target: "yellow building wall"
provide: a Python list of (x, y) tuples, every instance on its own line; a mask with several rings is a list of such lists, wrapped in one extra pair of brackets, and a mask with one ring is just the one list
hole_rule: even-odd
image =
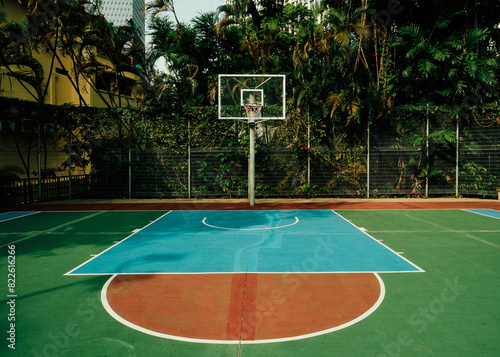
[[(37, 136), (30, 133), (21, 132), (18, 130), (12, 131), (0, 130), (0, 146), (1, 150), (0, 157), (0, 169), (5, 169), (11, 167), (18, 168), (22, 173), (16, 172), (22, 179), (27, 177), (23, 163), (29, 166), (28, 170), (31, 178), (36, 178), (38, 170), (38, 159)], [(41, 140), (41, 151), (40, 162), (42, 170), (46, 168), (50, 170), (54, 169), (57, 176), (64, 176), (68, 175), (68, 171), (59, 171), (68, 159), (67, 155), (63, 153), (64, 146), (67, 145), (64, 141), (55, 139), (48, 134), (46, 138)], [(90, 169), (85, 172), (80, 168), (72, 167), (72, 175), (79, 175), (89, 173)], [(16, 140), (20, 151), (20, 155), (16, 146)]]
[[(72, 59), (59, 52), (59, 57), (64, 67), (55, 59), (52, 72), (50, 73), (52, 61), (52, 55), (34, 53), (33, 55), (43, 66), (45, 78), (50, 80), (44, 100), (44, 104), (60, 105), (69, 103), (78, 106), (83, 105), (80, 102), (80, 97), (75, 89), (66, 75), (57, 72), (60, 70), (66, 70), (71, 72), (72, 68)], [(30, 101), (37, 101), (36, 92), (32, 87), (8, 76), (6, 68), (0, 68), (0, 96)], [(92, 87), (82, 78), (77, 82), (70, 73), (74, 82), (81, 86), (80, 95), (85, 101), (87, 105), (94, 107), (106, 107), (106, 103), (100, 98)], [(20, 23), (25, 20), (25, 12), (15, 0), (4, 0), (3, 9), (6, 15), (6, 20)], [(121, 106), (137, 106), (137, 99), (133, 96), (122, 96)], [(111, 63), (106, 57), (97, 55), (99, 61), (109, 67), (113, 67)], [(140, 77), (132, 73), (125, 73), (125, 77), (132, 79), (139, 83)], [(116, 95), (113, 102), (117, 104), (111, 106), (119, 106), (119, 98)], [(109, 94), (104, 92), (106, 100), (112, 102), (107, 98)], [(16, 66), (12, 66), (12, 70), (18, 70)], [(139, 91), (138, 96), (143, 96)], [(31, 95), (28, 90), (33, 94)]]
[(5, 14), (7, 22), (8, 21), (13, 21), (19, 23), (25, 18), (26, 14), (24, 10), (24, 9), (21, 8), (17, 2), (10, 0), (3, 0), (3, 6), (1, 2), (0, 4), (0, 8), (1, 6)]
[[(24, 170), (22, 160), (16, 148), (16, 140), (25, 161), (30, 157), (28, 169), (32, 177), (37, 177), (32, 173), (38, 171), (37, 152), (37, 141), (36, 136), (13, 128), (16, 132), (10, 132), (6, 130), (0, 130), (0, 168), (14, 166)], [(58, 72), (57, 68), (71, 71), (72, 67), (71, 59), (59, 53), (59, 57), (64, 65), (64, 69), (55, 59), (44, 103), (54, 105), (61, 105), (69, 103), (77, 106), (81, 106), (80, 97), (67, 76)], [(48, 137), (46, 146), (42, 146), (41, 167), (51, 169), (60, 168), (63, 162), (67, 161), (67, 156), (62, 149), (67, 143)], [(20, 82), (7, 75), (5, 68), (0, 68), (0, 96), (33, 102), (37, 101)], [(26, 13), (15, 0), (3, 0), (3, 7), (0, 3), (6, 15), (6, 20), (20, 23), (25, 19)], [(81, 87), (81, 95), (90, 107), (108, 107), (105, 103), (84, 79), (78, 82)], [(34, 57), (43, 65), (45, 79), (49, 78), (52, 56), (45, 54), (34, 53)], [(137, 106), (138, 102), (135, 96), (122, 95), (121, 106)], [(132, 73), (125, 73), (126, 77), (138, 82), (140, 78)], [(105, 57), (97, 56), (104, 64), (111, 66), (111, 62)], [(99, 91), (109, 103), (109, 94), (105, 91)], [(71, 172), (76, 175), (85, 173), (79, 168)], [(36, 92), (31, 86), (24, 84), (35, 96)], [(119, 99), (115, 94), (114, 101), (118, 107)], [(68, 170), (64, 172), (58, 172), (58, 175), (68, 175)], [(47, 157), (44, 152), (46, 147), (48, 152)], [(142, 97), (140, 90), (137, 95)], [(20, 176), (25, 179), (26, 174)], [(12, 67), (13, 71), (19, 68)], [(90, 172), (89, 167), (86, 173)]]

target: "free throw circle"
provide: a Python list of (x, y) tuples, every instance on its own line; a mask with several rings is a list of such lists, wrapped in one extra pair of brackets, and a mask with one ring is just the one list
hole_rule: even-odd
[(194, 274), (116, 275), (110, 278), (103, 288), (101, 296), (104, 307), (117, 320), (133, 329), (159, 337), (191, 342), (232, 344), (230, 343), (260, 343), (288, 341), (317, 336), (345, 328), (367, 317), (381, 304), (385, 294), (384, 281), (375, 273), (248, 273), (229, 274)]

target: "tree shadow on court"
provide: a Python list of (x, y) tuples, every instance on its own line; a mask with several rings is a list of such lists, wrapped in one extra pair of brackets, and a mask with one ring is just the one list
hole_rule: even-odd
[[(73, 265), (80, 265), (82, 259), (87, 260), (91, 254), (97, 254), (118, 242), (131, 235), (134, 230), (145, 226), (163, 214), (162, 212), (57, 212), (50, 213), (45, 212), (28, 217), (3, 223), (0, 227), (0, 245), (16, 244), (17, 252), (20, 257), (24, 255), (36, 257), (46, 257), (58, 255), (68, 260), (73, 260)], [(0, 256), (7, 254), (3, 249)]]
[[(63, 296), (62, 291), (66, 289), (72, 289), (76, 287), (82, 288), (90, 294), (101, 289), (105, 280), (102, 276), (88, 276), (83, 279), (76, 280), (64, 277), (62, 275), (57, 277), (60, 279), (61, 283), (55, 286), (47, 287), (38, 279), (32, 278), (32, 284), (23, 283), (32, 287), (32, 292), (24, 293), (17, 295), (16, 301), (21, 301), (42, 296), (43, 295), (51, 295), (56, 296), (59, 300)], [(60, 281), (56, 279), (50, 279), (51, 284), (56, 284)], [(69, 283), (62, 283), (63, 280)], [(24, 275), (22, 278), (27, 279)], [(0, 301), (2, 303), (5, 301)]]
[(146, 254), (140, 258), (134, 257), (125, 261), (116, 268), (116, 272), (121, 274), (130, 273), (137, 271), (137, 267), (142, 269), (146, 269), (146, 267), (151, 266), (152, 274), (154, 274), (154, 263), (162, 263), (164, 264), (168, 262), (181, 261), (186, 258), (187, 254)]

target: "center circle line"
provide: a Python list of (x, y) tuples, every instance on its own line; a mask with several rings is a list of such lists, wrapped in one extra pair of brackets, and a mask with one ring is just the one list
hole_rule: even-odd
[(276, 227), (272, 227), (252, 228), (234, 228), (215, 226), (207, 223), (206, 221), (208, 217), (205, 217), (202, 222), (205, 225), (212, 228), (228, 230), (237, 230), (246, 231), (263, 230), (278, 229), (287, 227), (292, 226), (298, 223), (299, 219), (295, 216), (295, 222), (294, 222), (290, 224)]

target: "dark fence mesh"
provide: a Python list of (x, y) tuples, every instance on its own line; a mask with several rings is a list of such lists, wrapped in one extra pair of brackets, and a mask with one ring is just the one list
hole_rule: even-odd
[[(283, 145), (268, 146), (261, 137), (256, 156), (256, 197), (339, 197), (450, 196), (461, 195), (485, 197), (496, 197), (496, 190), (500, 185), (500, 125), (496, 124), (484, 127), (473, 122), (459, 126), (457, 151), (457, 122), (430, 120), (424, 120), (405, 126), (405, 131), (398, 131), (397, 125), (374, 123), (369, 127), (370, 136), (366, 135), (366, 145), (351, 147), (344, 145), (334, 149), (310, 146), (299, 150)], [(32, 148), (29, 161), (30, 179), (26, 179), (18, 152), (13, 148), (4, 148), (2, 154), (0, 190), (3, 205), (72, 197), (157, 198), (247, 197), (248, 149), (242, 144), (233, 148), (191, 147), (173, 152), (155, 147), (127, 148), (94, 148), (85, 171), (73, 171), (70, 179), (67, 168), (68, 158), (63, 146), (57, 150), (41, 148), (42, 172), (38, 174), (36, 147)], [(17, 174), (8, 176), (13, 167), (17, 167)], [(42, 185), (37, 183), (41, 175)]]
[(500, 125), (495, 124), (488, 127), (482, 127), (478, 125), (472, 125), (466, 126), (460, 131), (459, 152), (459, 188), (460, 194), (467, 195), (493, 195), (495, 188), (500, 188)]

